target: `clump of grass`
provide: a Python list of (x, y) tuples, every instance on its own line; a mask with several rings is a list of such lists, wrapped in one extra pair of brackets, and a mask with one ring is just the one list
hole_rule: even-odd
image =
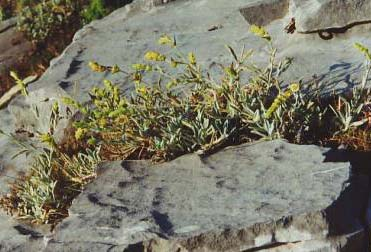
[(196, 152), (201, 155), (206, 155), (225, 146), (246, 142), (284, 138), (293, 143), (306, 144), (334, 145), (345, 144), (351, 149), (370, 150), (370, 91), (366, 87), (367, 77), (370, 70), (370, 56), (367, 49), (358, 43), (355, 47), (366, 55), (366, 73), (361, 85), (345, 94), (334, 94), (327, 96), (321, 95), (321, 87), (311, 83), (304, 85), (299, 81), (284, 83), (279, 77), (289, 67), (291, 60), (286, 58), (278, 62), (271, 37), (263, 27), (252, 26), (251, 31), (264, 40), (269, 50), (269, 59), (266, 68), (259, 68), (249, 60), (253, 52), (244, 48), (238, 53), (229, 46), (225, 46), (231, 55), (231, 63), (222, 67), (222, 77), (217, 80), (200, 65), (194, 52), (184, 53), (180, 51), (176, 40), (166, 35), (162, 36), (158, 41), (161, 46), (167, 46), (172, 52), (166, 55), (156, 51), (149, 51), (145, 53), (143, 62), (132, 65), (130, 69), (124, 69), (116, 65), (106, 66), (93, 61), (88, 64), (94, 72), (129, 75), (132, 79), (134, 91), (130, 96), (123, 95), (116, 84), (104, 79), (104, 87), (95, 87), (90, 91), (91, 102), (86, 105), (67, 97), (62, 100), (68, 106), (78, 111), (80, 119), (73, 121), (73, 127), (67, 129), (64, 143), (56, 145), (53, 136), (53, 131), (58, 120), (58, 105), (53, 110), (50, 131), (42, 135), (40, 139), (46, 145), (35, 156), (35, 160), (30, 173), (20, 178), (13, 184), (11, 193), (0, 201), (2, 206), (22, 218), (26, 218), (41, 223), (51, 223), (55, 224), (68, 214), (68, 208), (74, 198), (88, 182), (96, 177), (95, 168), (99, 160), (136, 159), (150, 159), (155, 162), (161, 162), (173, 159), (185, 153)]
[(24, 176), (20, 176), (11, 186), (10, 193), (0, 199), (0, 203), (3, 208), (11, 214), (15, 213), (18, 218), (28, 220), (34, 223), (55, 225), (62, 219), (68, 216), (68, 209), (73, 199), (83, 190), (84, 186), (96, 177), (96, 166), (100, 161), (99, 152), (99, 148), (90, 149), (71, 155), (66, 154), (56, 143), (53, 136), (54, 131), (59, 119), (59, 105), (55, 103), (52, 111), (49, 132), (43, 134), (39, 134), (39, 146), (18, 141), (15, 135), (8, 135), (3, 132), (1, 132), (16, 141), (22, 148), (17, 155), (23, 154), (32, 155), (33, 161), (29, 173)]
[[(85, 106), (67, 98), (66, 103), (81, 111), (83, 118), (73, 124), (81, 134), (79, 138), (94, 142), (102, 147), (102, 156), (106, 159), (151, 159), (155, 161), (165, 161), (170, 160), (182, 154), (192, 152), (207, 153), (226, 145), (261, 139), (285, 138), (298, 142), (314, 142), (327, 133), (322, 129), (324, 125), (324, 118), (328, 116), (328, 112), (318, 99), (319, 92), (313, 89), (305, 93), (301, 89), (301, 84), (296, 82), (285, 85), (279, 78), (289, 65), (291, 60), (276, 61), (275, 57), (276, 51), (269, 35), (264, 29), (260, 28), (259, 32), (254, 31), (265, 40), (270, 51), (269, 61), (266, 68), (261, 69), (248, 61), (253, 52), (243, 48), (239, 54), (229, 46), (225, 47), (230, 52), (232, 63), (223, 67), (223, 77), (217, 81), (199, 65), (193, 52), (185, 54), (178, 50), (176, 39), (164, 35), (158, 42), (173, 49), (173, 53), (165, 55), (155, 51), (146, 52), (142, 63), (134, 64), (130, 73), (135, 87), (135, 92), (129, 97), (121, 96), (118, 87), (106, 79), (103, 88), (96, 87), (90, 92), (94, 106)], [(118, 66), (103, 66), (91, 61), (90, 66), (94, 72), (124, 72)], [(152, 78), (157, 75), (158, 81), (154, 86), (146, 81)], [(241, 78), (246, 72), (251, 77), (248, 79)], [(184, 93), (179, 93), (178, 88), (182, 88)]]

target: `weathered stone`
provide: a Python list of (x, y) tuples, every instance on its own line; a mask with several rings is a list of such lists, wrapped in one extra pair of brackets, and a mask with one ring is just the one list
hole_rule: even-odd
[(48, 239), (46, 235), (42, 232), (40, 230), (34, 229), (26, 225), (21, 224), (17, 222), (10, 216), (6, 215), (2, 212), (0, 212), (0, 251), (25, 251), (23, 252), (32, 251), (40, 251), (45, 248)]
[[(331, 160), (328, 150), (312, 146), (297, 146), (277, 141), (249, 146), (234, 147), (208, 157), (201, 158), (196, 155), (188, 155), (166, 164), (154, 166), (146, 162), (116, 162), (103, 165), (100, 177), (75, 201), (71, 210), (71, 216), (59, 225), (51, 242), (44, 234), (45, 243), (39, 248), (41, 238), (35, 239), (34, 250), (61, 251), (125, 251), (230, 251), (241, 251), (249, 249), (272, 251), (363, 251), (367, 237), (367, 227), (371, 222), (368, 175), (348, 176), (349, 159)], [(334, 40), (324, 41), (316, 35), (304, 34), (286, 34), (283, 29), (295, 11), (305, 10), (305, 5), (314, 1), (289, 0), (288, 10), (286, 1), (204, 0), (176, 1), (168, 5), (153, 7), (161, 2), (155, 1), (137, 0), (100, 21), (92, 22), (77, 33), (72, 44), (57, 58), (52, 61), (51, 66), (41, 78), (31, 86), (30, 98), (16, 97), (6, 109), (0, 110), (0, 129), (13, 133), (18, 129), (44, 131), (47, 125), (51, 104), (67, 93), (81, 101), (88, 101), (88, 90), (107, 78), (122, 82), (121, 87), (127, 93), (134, 89), (129, 77), (92, 73), (86, 65), (91, 59), (105, 65), (119, 64), (124, 67), (141, 61), (145, 51), (159, 48), (155, 40), (164, 33), (177, 36), (180, 50), (196, 52), (198, 61), (213, 73), (217, 72), (216, 62), (230, 63), (231, 59), (223, 46), (228, 43), (237, 49), (243, 44), (255, 50), (254, 59), (260, 64), (266, 61), (266, 45), (248, 32), (249, 23), (265, 24), (279, 50), (279, 57), (294, 57), (294, 64), (284, 76), (285, 82), (311, 79), (313, 74), (329, 88), (340, 87), (350, 87), (359, 81), (364, 57), (352, 48), (352, 42), (361, 42), (367, 46), (371, 45), (366, 34), (357, 29), (348, 30), (345, 34), (335, 34)], [(11, 156), (17, 152), (17, 147), (4, 137), (0, 135), (0, 193), (7, 193), (9, 189), (7, 185), (18, 173), (27, 171), (30, 158), (20, 157), (11, 161)], [(16, 235), (14, 228), (18, 224), (5, 217), (0, 219), (0, 250), (22, 250), (31, 244), (25, 237)], [(36, 104), (40, 107), (41, 117), (37, 117), (31, 108)], [(301, 20), (300, 16), (297, 20), (300, 29)], [(261, 18), (256, 12), (262, 12)]]
[(251, 3), (251, 5), (247, 7), (241, 8), (241, 13), (249, 24), (254, 24), (260, 26), (265, 26), (278, 19), (284, 18), (287, 14), (289, 10), (289, 0), (273, 0), (271, 1), (264, 1), (256, 3)]
[[(102, 165), (98, 179), (88, 186), (84, 192), (75, 200), (70, 212), (70, 216), (57, 227), (56, 234), (48, 245), (48, 251), (56, 251), (77, 246), (83, 250), (97, 251), (102, 247), (109, 247), (115, 251), (121, 251), (125, 248), (129, 251), (151, 246), (153, 251), (165, 251), (166, 245), (170, 252), (176, 246), (187, 251), (237, 251), (289, 243), (299, 251), (304, 246), (309, 251), (335, 251), (340, 251), (346, 245), (341, 240), (348, 236), (350, 241), (364, 230), (364, 222), (358, 217), (365, 214), (362, 205), (368, 197), (368, 180), (361, 177), (351, 178), (349, 183), (349, 162), (327, 162), (329, 150), (313, 146), (299, 146), (279, 141), (274, 141), (228, 148), (208, 157), (200, 157), (194, 154), (187, 155), (165, 164), (152, 165), (145, 161), (136, 161), (113, 162)], [(365, 244), (358, 242), (358, 247)]]
[(311, 31), (321, 29), (325, 29), (337, 27), (342, 27), (364, 21), (371, 23), (371, 18), (370, 14), (371, 10), (371, 2), (368, 0), (355, 0), (357, 1), (349, 0), (319, 0), (315, 1), (299, 0), (291, 0), (290, 7), (290, 12), (292, 16), (296, 18), (298, 31)]
[(10, 28), (15, 27), (17, 22), (17, 18), (15, 17), (11, 18), (6, 20), (0, 21), (0, 33)]
[[(336, 34), (334, 39), (327, 41), (319, 38), (317, 34), (287, 34), (284, 29), (291, 17), (290, 11), (293, 1), (266, 1), (262, 2), (238, 0), (234, 1), (217, 0), (211, 1), (176, 1), (164, 6), (154, 8), (148, 3), (138, 0), (115, 12), (102, 20), (94, 22), (86, 26), (76, 34), (72, 43), (60, 56), (52, 61), (50, 67), (42, 77), (32, 88), (36, 89), (52, 85), (58, 85), (71, 94), (77, 89), (77, 97), (85, 102), (89, 98), (88, 91), (95, 85), (99, 85), (105, 77), (121, 83), (122, 90), (129, 92), (134, 88), (129, 77), (124, 75), (110, 76), (108, 74), (92, 73), (86, 64), (92, 59), (106, 65), (118, 64), (124, 68), (130, 68), (131, 64), (143, 61), (143, 55), (146, 50), (160, 49), (155, 40), (162, 34), (176, 35), (179, 49), (186, 52), (195, 51), (199, 62), (208, 70), (214, 73), (219, 71), (217, 63), (230, 63), (232, 59), (225, 48), (225, 44), (229, 44), (238, 50), (243, 44), (256, 51), (252, 59), (261, 65), (267, 62), (266, 44), (248, 32), (249, 22), (265, 24), (272, 36), (274, 45), (278, 48), (278, 58), (290, 57), (294, 59), (293, 64), (283, 76), (285, 81), (311, 80), (315, 74), (315, 80), (324, 84), (328, 89), (350, 87), (358, 83), (362, 76), (363, 71), (362, 64), (364, 60), (363, 55), (357, 52), (351, 45), (355, 42), (360, 42), (371, 47), (371, 43), (366, 35), (352, 29), (345, 34)], [(210, 27), (220, 27), (215, 30), (209, 32)], [(256, 15), (260, 12), (264, 13), (260, 16)], [(78, 89), (74, 88), (77, 82)]]

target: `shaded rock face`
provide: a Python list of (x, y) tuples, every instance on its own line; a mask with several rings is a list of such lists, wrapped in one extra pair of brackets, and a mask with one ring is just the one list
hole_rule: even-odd
[[(188, 155), (165, 164), (155, 166), (146, 162), (116, 162), (103, 164), (100, 170), (101, 176), (86, 189), (73, 203), (70, 216), (58, 226), (54, 233), (39, 230), (17, 222), (1, 212), (0, 219), (0, 251), (162, 251), (365, 251), (371, 216), (369, 203), (370, 177), (366, 171), (371, 160), (349, 157), (339, 152), (312, 146), (297, 146), (278, 141), (229, 148), (208, 157)], [(50, 67), (40, 80), (31, 85), (30, 98), (16, 97), (6, 109), (0, 110), (0, 129), (12, 133), (20, 129), (45, 131), (52, 102), (68, 94), (80, 101), (87, 101), (89, 90), (107, 77), (120, 82), (122, 90), (128, 93), (134, 88), (128, 77), (92, 73), (86, 65), (91, 59), (105, 65), (117, 64), (124, 67), (142, 61), (144, 51), (158, 49), (155, 40), (164, 33), (177, 36), (180, 50), (195, 51), (200, 62), (213, 73), (217, 62), (230, 63), (231, 59), (223, 46), (228, 43), (237, 49), (244, 44), (255, 51), (254, 58), (260, 64), (264, 63), (266, 48), (264, 43), (247, 32), (250, 24), (254, 23), (266, 26), (280, 52), (279, 57), (294, 57), (294, 64), (284, 76), (285, 80), (310, 80), (315, 73), (316, 81), (324, 83), (329, 88), (354, 86), (361, 77), (363, 57), (352, 49), (353, 41), (371, 46), (368, 36), (355, 27), (344, 34), (335, 34), (334, 39), (326, 41), (313, 34), (286, 34), (283, 29), (292, 16), (297, 17), (298, 29), (309, 30), (341, 25), (350, 21), (337, 17), (333, 7), (354, 3), (354, 12), (351, 16), (361, 20), (360, 12), (367, 8), (368, 1), (309, 1), (289, 0), (285, 1), (207, 0), (150, 1), (137, 0), (102, 20), (93, 22), (78, 32), (73, 42), (60, 57), (53, 60)], [(18, 174), (26, 171), (30, 160), (22, 157), (12, 161), (11, 156), (17, 152), (16, 146), (0, 135), (0, 191), (5, 194), (9, 189), (7, 185)], [(322, 13), (329, 12), (335, 21), (327, 26), (325, 17), (320, 23), (311, 22), (309, 13)], [(35, 105), (39, 106), (40, 115), (36, 116), (34, 112)], [(159, 4), (171, 1), (166, 7)], [(316, 10), (317, 3), (324, 6)], [(312, 10), (305, 16), (305, 9)], [(333, 6), (324, 11), (325, 6)]]
[(286, 16), (289, 10), (290, 3), (289, 0), (275, 0), (271, 1), (267, 1), (256, 3), (254, 3), (249, 6), (245, 8), (241, 8), (240, 12), (249, 24), (253, 24), (261, 26), (265, 26), (278, 19), (280, 19)]
[(253, 3), (245, 8), (241, 9), (241, 13), (250, 24), (254, 24), (262, 26), (266, 26), (275, 20), (288, 16), (295, 18), (297, 30), (301, 32), (307, 32), (358, 25), (369, 23), (371, 23), (371, 18), (370, 14), (371, 8), (371, 2), (367, 0), (359, 0), (355, 1), (349, 0), (321, 0), (317, 1), (301, 0), (270, 0), (268, 1), (260, 1), (257, 3)]
[[(0, 21), (0, 76), (4, 74), (11, 69), (14, 65), (27, 61), (27, 58), (34, 49), (31, 42), (28, 41), (21, 32), (18, 31), (16, 27), (16, 18), (12, 18), (4, 21)], [(1, 83), (3, 81), (1, 77), (0, 79)]]

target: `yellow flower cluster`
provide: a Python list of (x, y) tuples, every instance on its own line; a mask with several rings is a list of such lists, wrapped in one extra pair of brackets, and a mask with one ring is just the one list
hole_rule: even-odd
[(142, 80), (143, 77), (141, 73), (140, 72), (136, 72), (132, 74), (132, 78), (135, 83), (139, 84)]
[(300, 87), (298, 83), (294, 83), (289, 86), (289, 87), (284, 93), (280, 93), (275, 99), (265, 114), (265, 118), (269, 119), (276, 110), (289, 99), (292, 95), (300, 90)]
[(164, 61), (166, 60), (166, 56), (154, 51), (149, 51), (145, 54), (144, 58), (149, 61)]
[(251, 32), (257, 36), (267, 40), (270, 41), (271, 41), (271, 37), (267, 31), (262, 27), (255, 25), (251, 25), (250, 28), (250, 32)]
[(146, 95), (148, 91), (148, 89), (144, 86), (139, 86), (141, 87), (137, 87), (136, 92), (139, 94)]
[(119, 65), (114, 65), (111, 69), (111, 73), (114, 74), (119, 72), (122, 70), (117, 66)]
[(54, 138), (50, 135), (52, 134), (46, 133), (45, 134), (41, 134), (39, 137), (40, 141), (43, 143), (45, 143), (51, 147), (54, 148), (56, 147), (56, 144)]
[(80, 128), (76, 128), (78, 129), (75, 131), (75, 138), (76, 140), (80, 140), (83, 139), (87, 132), (87, 129)]
[(90, 61), (88, 64), (91, 70), (95, 72), (105, 72), (107, 69), (107, 67), (101, 65), (94, 61)]
[(121, 70), (118, 65), (110, 66), (105, 66), (101, 65), (94, 61), (90, 61), (88, 64), (91, 70), (95, 72), (102, 72), (109, 71), (113, 74), (120, 72)]
[(176, 43), (175, 39), (170, 38), (168, 35), (164, 35), (160, 37), (158, 41), (159, 44), (164, 45), (169, 45), (173, 47), (177, 46), (176, 45)]
[(152, 67), (151, 65), (141, 64), (133, 64), (132, 67), (135, 71), (152, 71)]

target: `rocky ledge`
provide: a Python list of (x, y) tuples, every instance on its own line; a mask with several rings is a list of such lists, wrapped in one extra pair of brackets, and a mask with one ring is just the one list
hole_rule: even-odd
[[(336, 151), (315, 146), (298, 146), (280, 140), (231, 147), (205, 158), (196, 154), (189, 154), (167, 163), (154, 165), (146, 161), (128, 161), (103, 163), (99, 169), (99, 178), (88, 186), (84, 192), (75, 200), (70, 211), (70, 216), (61, 223), (52, 234), (38, 232), (20, 224), (1, 222), (0, 236), (13, 239), (2, 239), (1, 245), (3, 249), (18, 248), (24, 250), (31, 245), (41, 251), (240, 251), (363, 251), (367, 245), (368, 228), (370, 223), (368, 212), (369, 189), (370, 185), (369, 176), (360, 172), (354, 172), (358, 166), (352, 158), (341, 151)], [(19, 247), (13, 247), (16, 240)]]
[[(316, 146), (298, 146), (279, 141), (274, 141), (230, 147), (210, 156), (186, 155), (166, 164), (154, 165), (144, 161), (129, 161), (105, 163), (100, 166), (100, 176), (73, 203), (69, 216), (51, 234), (47, 227), (28, 226), (0, 212), (0, 251), (297, 251), (367, 251), (369, 245), (371, 209), (369, 205), (370, 177), (367, 171), (367, 155), (320, 148)], [(341, 5), (340, 1), (330, 0), (313, 2), (294, 0), (287, 1), (205, 0), (151, 1), (137, 0), (100, 21), (93, 22), (77, 33), (73, 42), (60, 57), (56, 58), (41, 79), (31, 85), (29, 98), (15, 97), (7, 108), (0, 110), (0, 129), (10, 133), (43, 130), (48, 124), (50, 107), (54, 100), (68, 94), (81, 101), (88, 100), (88, 90), (108, 76), (89, 72), (87, 61), (94, 60), (107, 65), (118, 64), (124, 66), (140, 62), (145, 51), (154, 49), (156, 39), (164, 33), (177, 35), (180, 50), (195, 51), (199, 60), (211, 71), (215, 71), (216, 62), (229, 62), (228, 54), (224, 52), (224, 43), (238, 48), (244, 44), (255, 50), (255, 59), (261, 63), (266, 51), (263, 43), (248, 33), (249, 24), (262, 22), (271, 34), (280, 52), (279, 57), (294, 57), (294, 66), (284, 75), (287, 80), (309, 79), (313, 78), (330, 88), (350, 87), (357, 84), (362, 70), (362, 55), (356, 53), (352, 47), (353, 42), (361, 42), (367, 46), (371, 45), (364, 31), (371, 29), (366, 23), (341, 33), (335, 33), (332, 40), (324, 40), (316, 34), (286, 33), (283, 29), (294, 15), (299, 29), (303, 24), (303, 30), (317, 30), (364, 20), (368, 12), (356, 9), (367, 5), (369, 1), (357, 1), (348, 20), (336, 12), (325, 11)], [(17, 150), (16, 145), (0, 136), (0, 191), (7, 194), (7, 184), (18, 174), (26, 171), (29, 160), (22, 156), (14, 160), (10, 158)], [(333, 19), (316, 18), (324, 22), (320, 24), (303, 21), (325, 12)], [(125, 78), (120, 80), (122, 89), (129, 93), (134, 86)], [(306, 16), (302, 10), (313, 10)], [(34, 114), (36, 104), (40, 113)], [(172, 2), (164, 6), (159, 5), (165, 2)]]

